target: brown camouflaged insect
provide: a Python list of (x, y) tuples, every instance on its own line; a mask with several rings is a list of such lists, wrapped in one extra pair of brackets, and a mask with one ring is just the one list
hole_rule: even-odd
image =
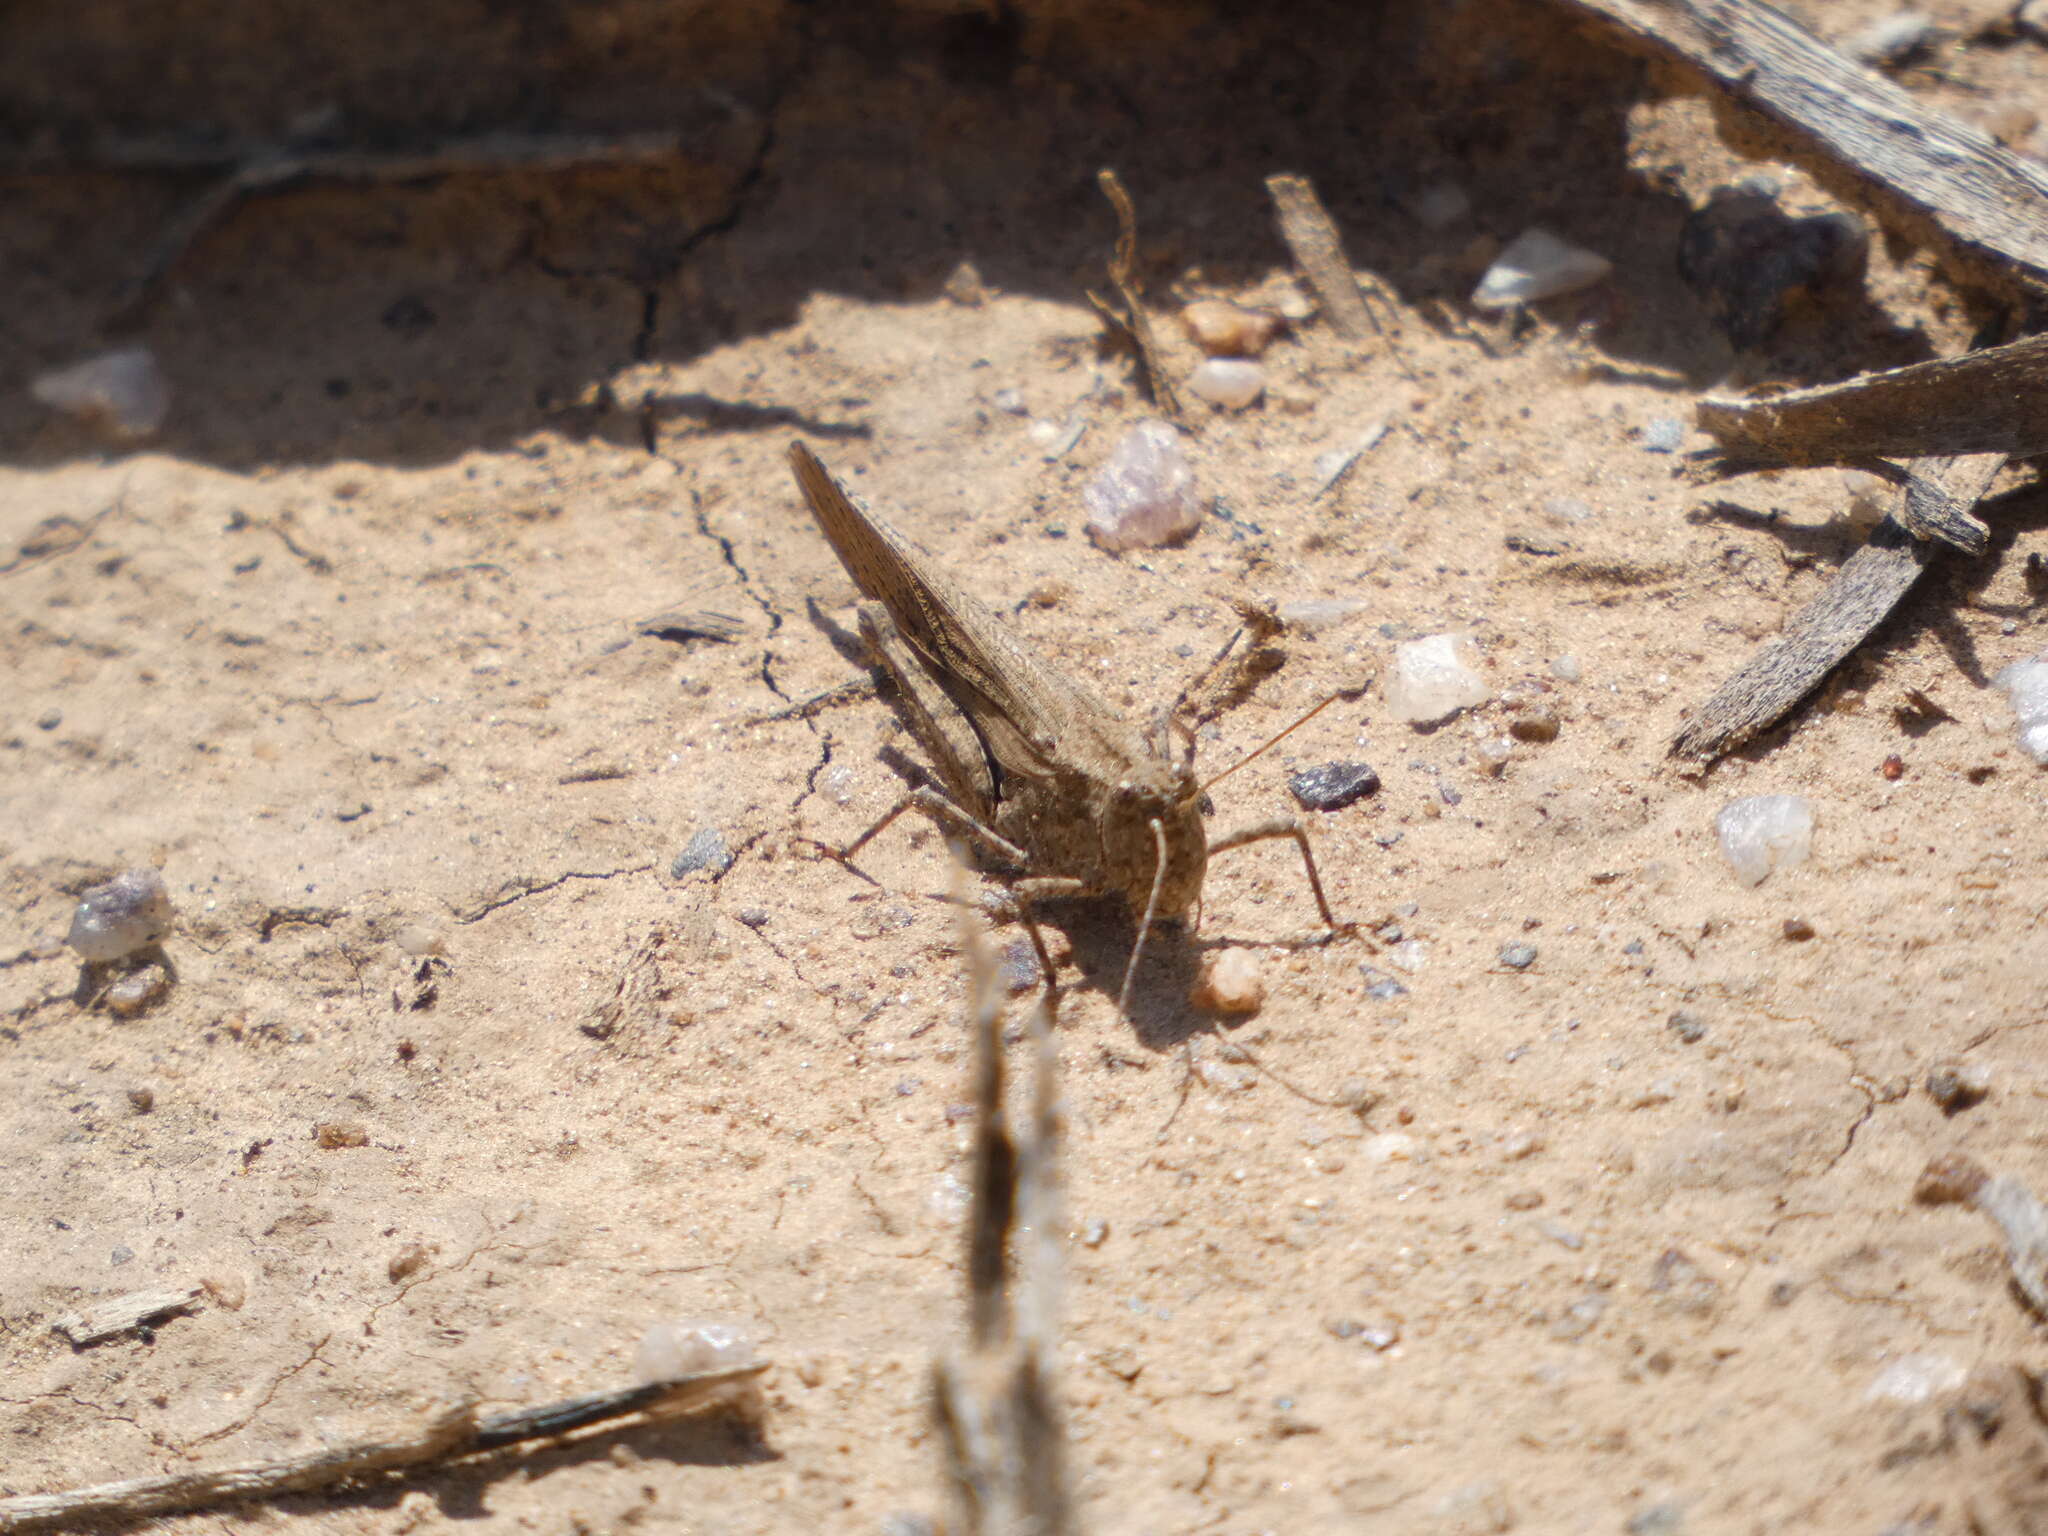
[(818, 524), (865, 600), (858, 609), (859, 632), (896, 690), (906, 723), (929, 755), (946, 792), (916, 788), (837, 856), (847, 861), (905, 810), (915, 808), (965, 833), (1029, 873), (1012, 886), (1021, 912), (1042, 899), (1120, 896), (1141, 921), (1120, 996), (1122, 1010), (1152, 921), (1183, 919), (1197, 903), (1209, 856), (1261, 840), (1289, 838), (1298, 845), (1322, 920), (1337, 930), (1303, 828), (1287, 815), (1210, 840), (1203, 823), (1204, 789), (1192, 771), (1193, 733), (1187, 732), (1187, 756), (1175, 761), (1156, 734), (1138, 727), (1087, 687), (1043, 662), (1017, 641), (994, 615), (850, 494), (800, 441), (788, 450), (798, 484)]

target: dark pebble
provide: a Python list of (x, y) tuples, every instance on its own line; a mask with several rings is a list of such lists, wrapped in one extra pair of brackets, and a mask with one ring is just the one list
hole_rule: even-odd
[(739, 910), (736, 914), (737, 920), (744, 925), (757, 930), (765, 926), (770, 920), (770, 914), (764, 909), (750, 907)]
[(1670, 1015), (1667, 1026), (1684, 1044), (1695, 1044), (1707, 1034), (1707, 1026), (1704, 1020), (1691, 1010), (1681, 1009)]
[(672, 862), (670, 872), (672, 878), (679, 879), (693, 871), (708, 869), (715, 875), (721, 875), (732, 866), (733, 859), (720, 829), (711, 827), (698, 830), (688, 841)]
[(1328, 812), (1343, 808), (1381, 788), (1381, 778), (1368, 763), (1332, 762), (1292, 773), (1288, 781), (1290, 790), (1303, 808)]

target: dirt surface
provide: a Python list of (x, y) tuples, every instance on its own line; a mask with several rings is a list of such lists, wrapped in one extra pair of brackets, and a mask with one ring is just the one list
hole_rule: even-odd
[[(2039, 1455), (2025, 1413), (1971, 1458), (1940, 1443), (1942, 1396), (1968, 1371), (2044, 1363), (1989, 1222), (1911, 1203), (1919, 1168), (1952, 1146), (2044, 1183), (2044, 788), (1988, 675), (2045, 643), (2026, 560), (2048, 544), (2031, 470), (2010, 474), (1981, 563), (1944, 556), (1896, 620), (1791, 724), (1702, 778), (1664, 756), (1685, 715), (1857, 546), (1833, 470), (1700, 489), (1648, 441), (1729, 375), (1809, 382), (1960, 347), (1978, 318), (1915, 252), (1875, 241), (1867, 285), (1797, 309), (1764, 352), (1739, 360), (1672, 268), (1680, 222), (1714, 187), (1766, 168), (1797, 210), (1827, 207), (1797, 172), (1733, 159), (1696, 103), (1655, 101), (1640, 69), (1530, 6), (1306, 9), (1229, 23), (1198, 7), (855, 16), (614, 6), (422, 15), (411, 43), (308, 9), (297, 76), (264, 68), (291, 30), (176, 45), (149, 120), (119, 61), (160, 23), (115, 6), (10, 51), (15, 138), (89, 160), (117, 135), (276, 139), (310, 111), (368, 145), (483, 131), (691, 124), (693, 153), (661, 166), (326, 185), (253, 200), (184, 255), (140, 325), (176, 394), (154, 441), (115, 448), (28, 398), (28, 379), (80, 355), (197, 178), (62, 167), (12, 176), (0, 210), (1, 894), (0, 1481), (10, 1493), (313, 1449), (471, 1392), (500, 1407), (619, 1385), (654, 1321), (734, 1319), (776, 1364), (759, 1437), (672, 1427), (170, 1529), (921, 1531), (947, 1517), (926, 1402), (933, 1356), (960, 1332), (965, 985), (943, 841), (906, 820), (846, 867), (818, 858), (890, 806), (915, 745), (875, 699), (772, 718), (848, 680), (852, 589), (801, 508), (782, 455), (801, 436), (1042, 652), (1139, 716), (1163, 705), (1232, 632), (1229, 597), (1358, 601), (1200, 742), (1214, 772), (1421, 634), (1471, 632), (1494, 690), (1542, 690), (1561, 732), (1489, 759), (1514, 717), (1499, 700), (1430, 731), (1393, 721), (1375, 682), (1215, 789), (1218, 827), (1290, 810), (1290, 769), (1366, 759), (1384, 787), (1311, 827), (1333, 904), (1364, 932), (1326, 945), (1286, 844), (1217, 859), (1197, 934), (1153, 945), (1126, 1021), (1113, 1005), (1132, 925), (1112, 912), (1060, 913), (1069, 1259), (1062, 1377), (1082, 1513), (1099, 1531), (1957, 1531), (2010, 1514)], [(1203, 417), (1188, 449), (1213, 512), (1184, 546), (1112, 558), (1083, 537), (1082, 487), (1149, 404), (1087, 304), (1114, 231), (1093, 175), (1108, 163), (1137, 198), (1149, 293), (1184, 372), (1178, 300), (1299, 297), (1261, 182), (1280, 169), (1312, 175), (1391, 305), (1392, 344), (1351, 351), (1311, 317), (1270, 349), (1262, 404)], [(179, 907), (174, 989), (141, 1017), (117, 1018), (54, 948), (82, 888), (132, 865), (159, 865)], [(1956, 3), (1934, 58), (1900, 78), (1961, 113), (2048, 108), (2048, 53)], [(1610, 256), (1615, 276), (1518, 324), (1467, 324), (1458, 304), (1500, 243), (1537, 221)], [(1811, 860), (1745, 890), (1716, 851), (1715, 812), (1761, 792), (1808, 795), (1819, 817)], [(120, 1291), (206, 1281), (215, 1294), (151, 1334), (73, 1351), (51, 1319)], [(1269, 993), (1255, 1018), (1219, 1020), (1185, 1001), (1201, 956), (1254, 949)], [(1921, 1085), (1944, 1058), (1988, 1067), (1989, 1099), (1947, 1118)], [(735, 620), (730, 641), (650, 637), (637, 622), (679, 608)], [(1386, 434), (1326, 496), (1313, 464), (1379, 422)], [(1412, 209), (1440, 181), (1470, 192), (1473, 214), (1431, 230)], [(1882, 12), (1847, 2), (1801, 12), (1835, 38)], [(708, 828), (732, 864), (671, 873)]]

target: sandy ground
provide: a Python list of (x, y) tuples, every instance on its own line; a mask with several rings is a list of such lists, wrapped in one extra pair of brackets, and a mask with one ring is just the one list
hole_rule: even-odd
[[(77, 354), (189, 183), (91, 174), (21, 178), (4, 211), (0, 498), (0, 960), (0, 1483), (12, 1493), (317, 1447), (469, 1392), (505, 1407), (624, 1383), (648, 1325), (685, 1316), (741, 1322), (776, 1366), (760, 1436), (660, 1428), (350, 1496), (171, 1522), (174, 1530), (934, 1530), (947, 1511), (926, 1404), (932, 1358), (960, 1331), (965, 985), (943, 842), (905, 821), (845, 869), (811, 850), (855, 835), (901, 792), (883, 749), (918, 752), (876, 700), (768, 719), (861, 673), (837, 646), (853, 591), (801, 508), (782, 454), (802, 437), (1048, 657), (1137, 715), (1163, 705), (1231, 631), (1228, 597), (1358, 600), (1200, 744), (1219, 769), (1418, 634), (1472, 632), (1495, 690), (1541, 685), (1562, 732), (1487, 762), (1510, 717), (1497, 702), (1429, 731), (1391, 720), (1376, 683), (1217, 788), (1218, 826), (1288, 810), (1291, 768), (1365, 759), (1384, 787), (1311, 827), (1333, 903), (1364, 932), (1323, 946), (1294, 854), (1274, 843), (1217, 860), (1198, 933), (1146, 961), (1128, 1021), (1113, 1006), (1131, 924), (1087, 909), (1061, 918), (1069, 1262), (1062, 1377), (1082, 1513), (1100, 1531), (1962, 1531), (2040, 1456), (2027, 1415), (1975, 1461), (1939, 1446), (1941, 1396), (1968, 1371), (2043, 1363), (1988, 1222), (1910, 1199), (1927, 1158), (1952, 1147), (2044, 1182), (2044, 788), (1987, 676), (2045, 641), (2025, 562), (2048, 543), (2032, 473), (2012, 473), (1983, 562), (1949, 559), (1813, 707), (1702, 779), (1664, 756), (1691, 708), (1857, 547), (1834, 471), (1701, 489), (1645, 437), (1736, 366), (1670, 256), (1689, 202), (1742, 173), (1695, 105), (1643, 103), (1636, 69), (1510, 6), (1483, 37), (1306, 12), (1315, 26), (1379, 27), (1386, 72), (1294, 31), (1138, 20), (1154, 69), (1078, 72), (1061, 31), (962, 53), (960, 18), (910, 12), (890, 58), (824, 23), (759, 43), (762, 89), (720, 107), (687, 169), (313, 187), (251, 204), (183, 259), (143, 328), (177, 394), (157, 440), (114, 449), (27, 399), (26, 379)], [(1281, 300), (1294, 285), (1260, 178), (1308, 170), (1393, 298), (1393, 344), (1352, 352), (1312, 319), (1272, 347), (1262, 405), (1205, 417), (1189, 448), (1213, 514), (1184, 546), (1111, 558), (1083, 537), (1080, 488), (1148, 405), (1085, 302), (1113, 230), (1092, 175), (1111, 162), (1134, 189), (1159, 317), (1198, 292)], [(1754, 374), (1823, 378), (1962, 345), (1973, 321), (1917, 254), (1877, 242), (1865, 291), (1794, 315)], [(179, 905), (175, 989), (139, 1019), (80, 1002), (77, 962), (48, 949), (85, 885), (132, 865), (159, 865)], [(1541, 219), (1616, 260), (1615, 277), (1514, 329), (1430, 325), (1505, 238)], [(1715, 850), (1714, 813), (1735, 796), (1788, 792), (1818, 808), (1812, 859), (1745, 890)], [(1959, 110), (2048, 105), (2048, 54), (1955, 41), (1907, 82)], [(149, 1336), (73, 1351), (49, 1322), (96, 1297), (206, 1280), (217, 1294)], [(1191, 1009), (1189, 971), (1223, 945), (1257, 952), (1270, 997), (1248, 1022)], [(1947, 1118), (1921, 1085), (1938, 1060), (1985, 1064), (1990, 1098)], [(1386, 434), (1329, 496), (1313, 499), (1315, 458), (1384, 421)], [(729, 616), (730, 641), (649, 637), (636, 622), (674, 608)], [(1437, 180), (1469, 189), (1477, 213), (1434, 231), (1406, 211)], [(732, 866), (672, 875), (677, 852), (715, 827)], [(1242, 111), (1226, 131), (1188, 105), (1209, 70)], [(1806, 7), (1837, 37), (1873, 9)]]

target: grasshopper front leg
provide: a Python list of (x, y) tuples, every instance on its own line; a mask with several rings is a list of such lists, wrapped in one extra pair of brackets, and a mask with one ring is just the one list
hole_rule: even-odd
[(1306, 832), (1293, 816), (1281, 816), (1245, 827), (1209, 842), (1208, 851), (1211, 856), (1261, 841), (1284, 838), (1293, 840), (1300, 850), (1308, 880), (1323, 922), (1334, 934), (1346, 928), (1336, 920), (1324, 891)]

